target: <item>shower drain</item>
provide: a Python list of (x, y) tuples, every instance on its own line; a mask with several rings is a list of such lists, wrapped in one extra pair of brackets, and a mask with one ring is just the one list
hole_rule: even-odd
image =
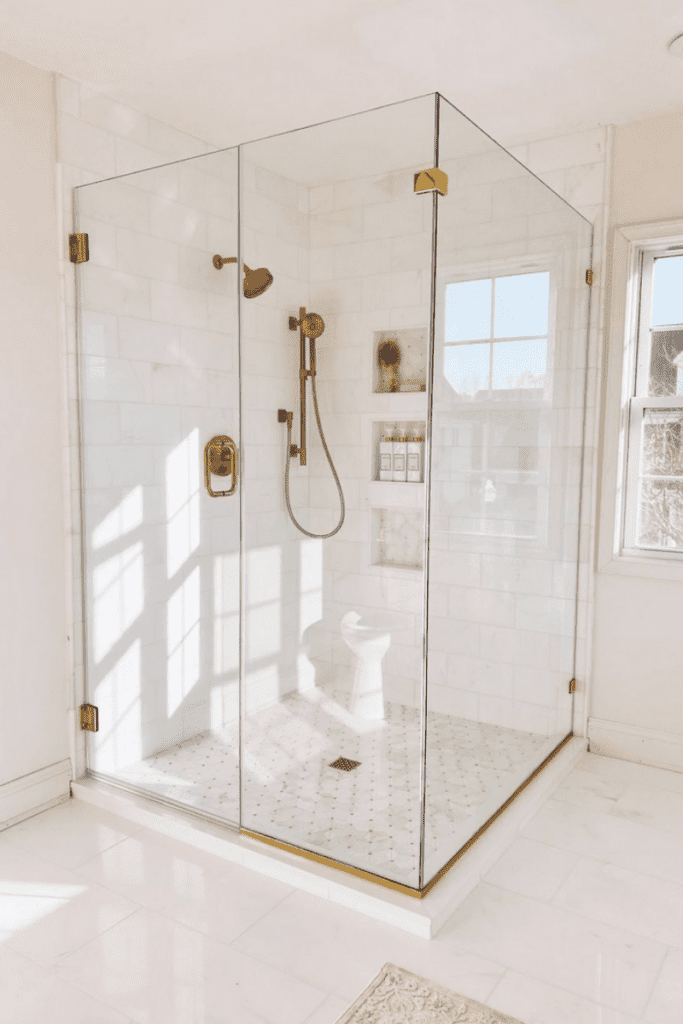
[(330, 767), (345, 771), (352, 771), (362, 763), (360, 762), (342, 757), (339, 757), (337, 760), (329, 764)]

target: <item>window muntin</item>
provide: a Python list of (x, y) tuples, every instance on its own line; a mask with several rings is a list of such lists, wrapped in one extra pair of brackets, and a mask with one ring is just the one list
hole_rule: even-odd
[(548, 336), (549, 271), (500, 276), (471, 281), (452, 282), (445, 287), (445, 349), (444, 374), (460, 399), (516, 397), (519, 390), (540, 395), (546, 385)]
[(546, 271), (522, 272), (447, 283), (444, 295), (444, 377), (451, 390), (452, 421), (449, 427), (453, 478), (449, 486), (449, 509), (454, 532), (541, 542), (547, 526), (549, 417), (549, 343), (550, 272)]

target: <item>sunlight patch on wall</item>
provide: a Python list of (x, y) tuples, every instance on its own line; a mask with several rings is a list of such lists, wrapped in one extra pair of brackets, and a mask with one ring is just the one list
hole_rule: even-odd
[(227, 555), (217, 555), (214, 560), (214, 674), (219, 675), (228, 672), (235, 672), (239, 670), (239, 573), (240, 565), (239, 552)]
[(167, 529), (167, 570), (169, 579), (174, 575), (200, 543), (199, 494), (200, 479), (199, 432), (196, 427), (166, 458), (166, 507), (168, 524)]
[(93, 571), (93, 639), (95, 662), (99, 663), (142, 612), (144, 603), (143, 558), (143, 544), (139, 542), (97, 566)]
[(169, 599), (167, 607), (167, 633), (168, 653), (167, 676), (167, 712), (169, 716), (176, 711), (192, 688), (199, 681), (200, 671), (200, 570), (198, 565)]
[(142, 524), (143, 518), (142, 487), (140, 484), (127, 494), (122, 500), (102, 521), (94, 530), (92, 536), (92, 549), (98, 549), (119, 538)]

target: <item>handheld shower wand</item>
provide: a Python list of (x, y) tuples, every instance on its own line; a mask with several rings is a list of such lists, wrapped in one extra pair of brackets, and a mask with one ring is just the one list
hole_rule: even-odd
[[(324, 331), (324, 320), (316, 313), (306, 313), (305, 307), (301, 307), (299, 320), (292, 316), (289, 320), (290, 331), (300, 327), (300, 446), (293, 444), (291, 440), (293, 413), (283, 409), (278, 410), (278, 421), (287, 424), (287, 446), (285, 458), (285, 500), (289, 516), (296, 528), (306, 536), (318, 539), (325, 539), (335, 535), (342, 527), (345, 517), (345, 502), (342, 487), (325, 439), (320, 415), (315, 381), (316, 375), (315, 341)], [(312, 394), (317, 424), (323, 448), (336, 484), (340, 501), (340, 517), (337, 525), (330, 533), (318, 534), (310, 532), (301, 526), (296, 519), (292, 510), (289, 489), (290, 459), (299, 456), (301, 465), (306, 465), (306, 380), (309, 376), (311, 380)], [(305, 337), (309, 338), (310, 349), (309, 368), (305, 365)]]

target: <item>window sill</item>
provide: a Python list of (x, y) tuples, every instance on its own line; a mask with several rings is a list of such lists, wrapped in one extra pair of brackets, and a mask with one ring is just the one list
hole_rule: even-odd
[(619, 555), (603, 565), (598, 567), (597, 575), (609, 575), (635, 577), (683, 582), (683, 554), (660, 559), (646, 556), (639, 556)]

